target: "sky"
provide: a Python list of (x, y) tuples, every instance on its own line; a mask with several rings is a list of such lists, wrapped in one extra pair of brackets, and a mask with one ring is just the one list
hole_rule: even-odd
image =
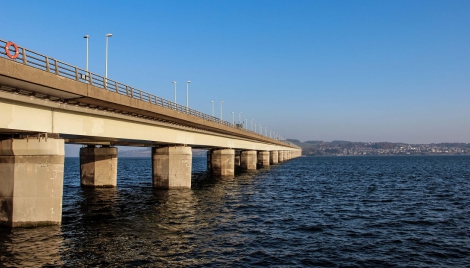
[(212, 113), (211, 101), (214, 101), (215, 116), (220, 117), (220, 101), (223, 101), (223, 118), (231, 123), (233, 111), (237, 122), (240, 111), (241, 118), (253, 123), (288, 138), (302, 140), (426, 143), (453, 142), (470, 142), (470, 1), (397, 0), (365, 1), (301, 1), (251, 0), (223, 1), (219, 0), (173, 1), (23, 1), (19, 0), (0, 10), (3, 21), (0, 38), (79, 67), (86, 68), (86, 41), (82, 36), (89, 35), (89, 70), (103, 76), (105, 69), (105, 34), (114, 34), (109, 40), (108, 78), (112, 79), (170, 100), (174, 98), (173, 80), (177, 82), (177, 102), (186, 105), (186, 83), (189, 79), (189, 107), (208, 114)]

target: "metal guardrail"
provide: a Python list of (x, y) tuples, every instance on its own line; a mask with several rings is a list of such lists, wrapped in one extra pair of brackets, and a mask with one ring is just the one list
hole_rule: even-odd
[[(67, 78), (80, 82), (89, 84), (96, 87), (110, 91), (136, 99), (179, 112), (194, 116), (205, 120), (213, 122), (264, 137), (266, 136), (244, 128), (237, 127), (237, 125), (203, 113), (187, 107), (162, 98), (152, 94), (130, 86), (121, 83), (113, 80), (55, 59), (22, 47), (18, 46), (19, 54), (16, 59), (9, 58), (6, 54), (5, 47), (8, 42), (0, 39), (0, 56), (16, 62)], [(14, 46), (9, 46), (10, 55), (14, 55), (16, 52)], [(277, 140), (279, 142), (287, 143), (283, 141)]]

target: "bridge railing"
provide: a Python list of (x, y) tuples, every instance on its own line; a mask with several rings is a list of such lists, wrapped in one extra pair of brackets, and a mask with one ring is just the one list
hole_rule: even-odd
[[(64, 77), (83, 83), (86, 83), (96, 87), (110, 91), (162, 107), (173, 110), (226, 126), (232, 127), (255, 135), (268, 137), (259, 133), (246, 129), (237, 127), (237, 125), (203, 113), (187, 107), (162, 98), (152, 94), (105, 77), (66, 63), (31, 50), (18, 46), (18, 55), (14, 60), (7, 56), (5, 47), (8, 42), (0, 39), (0, 57), (6, 58), (22, 64)], [(9, 46), (9, 54), (14, 56), (16, 52), (14, 46)]]

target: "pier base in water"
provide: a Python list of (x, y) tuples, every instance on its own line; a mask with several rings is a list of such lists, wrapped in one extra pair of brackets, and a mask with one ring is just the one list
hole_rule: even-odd
[(163, 189), (186, 188), (191, 188), (192, 151), (191, 147), (177, 146), (168, 146), (170, 147), (152, 148), (152, 163), (153, 187)]
[(235, 150), (231, 149), (215, 149), (210, 151), (211, 165), (212, 174), (216, 176), (234, 176), (235, 156)]
[(103, 147), (97, 148), (93, 146), (80, 148), (80, 169), (81, 185), (88, 187), (117, 187), (117, 159), (118, 151), (116, 147)]
[(62, 208), (64, 162), (64, 139), (59, 139), (30, 138), (28, 139), (9, 139), (0, 141), (0, 225), (11, 227), (28, 227), (46, 225), (57, 225), (61, 224)]

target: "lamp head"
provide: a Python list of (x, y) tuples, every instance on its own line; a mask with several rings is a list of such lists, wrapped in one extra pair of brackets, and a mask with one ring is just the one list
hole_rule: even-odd
[(173, 85), (174, 84), (178, 83), (176, 81), (172, 81)]
[(89, 35), (85, 35), (84, 38), (89, 38)]
[(187, 83), (191, 83), (192, 82), (188, 80)]
[(105, 37), (112, 37), (112, 34), (110, 33), (105, 35), (107, 36)]

